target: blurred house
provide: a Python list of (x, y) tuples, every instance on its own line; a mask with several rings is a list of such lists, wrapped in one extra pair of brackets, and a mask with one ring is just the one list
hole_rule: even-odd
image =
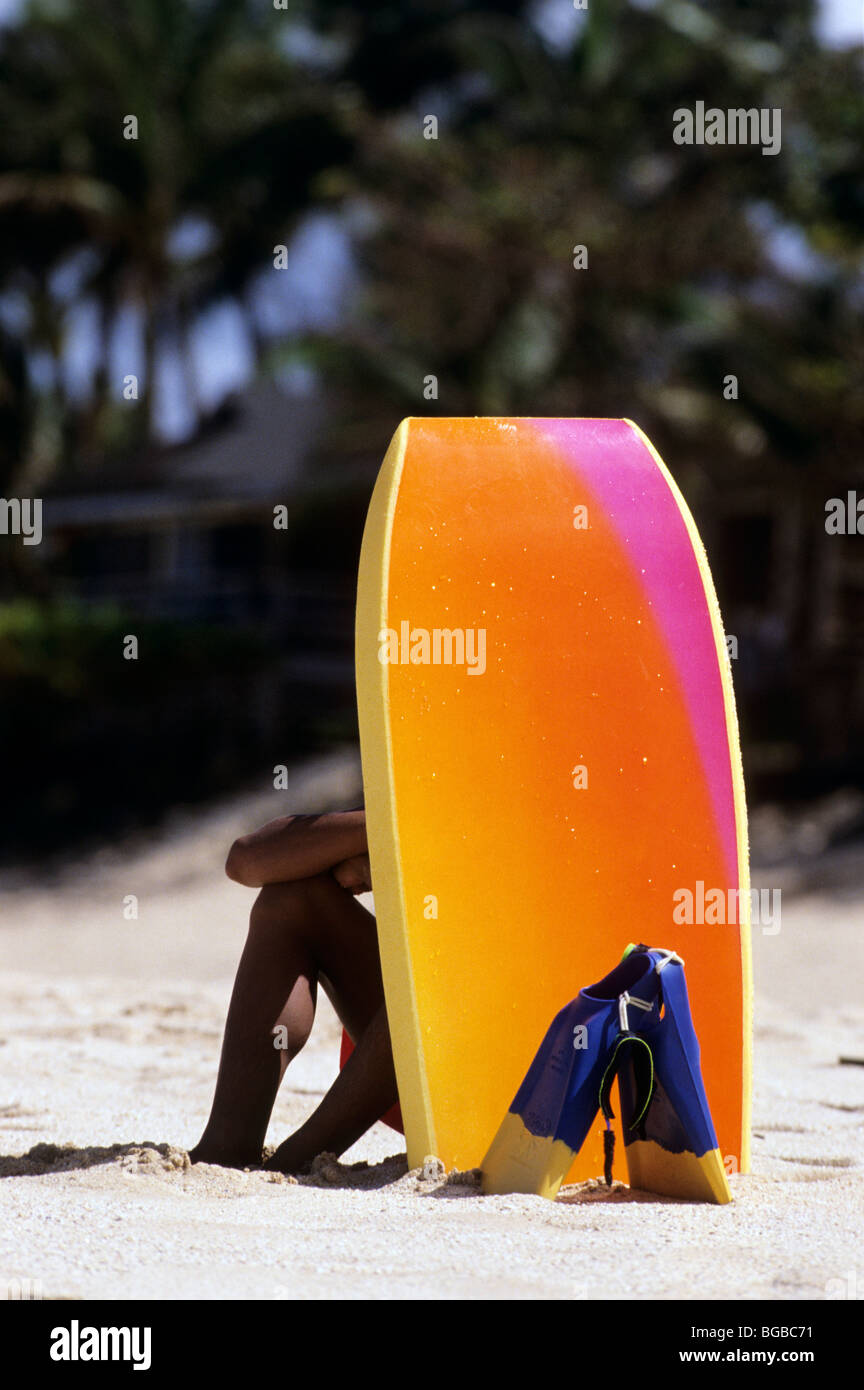
[(49, 493), (44, 500), (46, 561), (66, 593), (79, 599), (114, 601), (148, 616), (245, 621), (270, 614), (284, 596), (286, 585), (284, 546), (274, 526), (274, 506), (292, 508), (309, 475), (309, 458), (320, 424), (321, 406), (317, 396), (286, 393), (272, 383), (260, 383), (215, 413), (192, 442), (150, 451), (124, 472), (103, 469), (91, 489)]
[[(380, 454), (366, 439), (358, 452), (327, 446), (328, 398), (263, 381), (218, 410), (191, 443), (152, 450), (121, 471), (101, 472), (93, 487), (47, 494), (44, 500), (45, 541), (39, 559), (51, 575), (51, 590), (88, 602), (108, 602), (145, 617), (263, 629), (274, 639), (271, 679), (303, 707), (318, 708), (329, 693), (344, 709), (353, 705), (354, 585), (362, 524)], [(688, 466), (679, 444), (667, 449), (706, 543), (732, 648), (732, 662), (751, 790), (758, 795), (864, 779), (864, 552), (860, 535), (830, 535), (824, 527), (827, 497), (854, 486), (854, 477), (826, 479), (765, 459), (758, 474), (729, 458), (722, 467)], [(274, 527), (274, 508), (287, 508), (288, 529)]]
[[(321, 399), (262, 383), (217, 412), (193, 440), (181, 446), (150, 449), (118, 466), (102, 467), (93, 484), (44, 492), (42, 545), (6, 551), (25, 566), (26, 593), (50, 600), (21, 615), (6, 642), (5, 678), (0, 683), (0, 719), (21, 735), (3, 750), (15, 821), (0, 837), (0, 857), (65, 846), (75, 837), (125, 833), (177, 803), (192, 803), (237, 785), (270, 785), (276, 767), (312, 750), (356, 736), (353, 649), (356, 548), (339, 518), (363, 515), (370, 486), (351, 465), (338, 466), (318, 447), (324, 420)], [(122, 678), (122, 634), (142, 632), (148, 657), (128, 682)], [(12, 593), (18, 573), (8, 571)]]
[(45, 558), (55, 592), (85, 602), (110, 602), (143, 617), (264, 627), (279, 635), (281, 656), (306, 679), (352, 683), (353, 592), (325, 554), (310, 563), (308, 540), (299, 556), (297, 543), (318, 500), (354, 486), (351, 475), (328, 465), (325, 478), (314, 458), (327, 407), (316, 392), (287, 390), (264, 380), (216, 411), (191, 443), (151, 450), (124, 472), (102, 469), (92, 488), (47, 493), (44, 500)]

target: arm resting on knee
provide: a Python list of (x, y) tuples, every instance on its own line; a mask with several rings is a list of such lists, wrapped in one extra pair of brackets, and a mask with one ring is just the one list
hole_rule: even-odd
[(282, 817), (269, 822), (257, 830), (234, 841), (229, 852), (225, 867), (228, 878), (250, 887), (261, 887), (270, 883), (310, 877), (367, 852), (365, 812), (362, 808), (349, 811)]

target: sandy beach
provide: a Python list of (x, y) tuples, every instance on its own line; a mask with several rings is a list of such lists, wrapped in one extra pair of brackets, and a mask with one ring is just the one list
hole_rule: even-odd
[[(209, 1106), (225, 1012), (253, 894), (223, 876), (224, 855), (232, 838), (275, 814), (356, 804), (360, 766), (351, 754), (317, 758), (296, 773), (291, 791), (228, 800), (216, 809), (178, 815), (157, 835), (65, 868), (37, 886), (23, 874), (5, 876), (0, 913), (0, 1288), (55, 1299), (463, 1299), (716, 1298), (785, 1300), (864, 1297), (860, 1250), (864, 1231), (864, 1066), (839, 1064), (840, 1056), (864, 1057), (864, 889), (860, 850), (848, 849), (807, 866), (788, 861), (754, 877), (757, 884), (783, 888), (782, 930), (774, 936), (754, 930), (756, 1001), (753, 1173), (733, 1179), (735, 1202), (725, 1209), (681, 1203), (593, 1183), (565, 1189), (554, 1204), (531, 1196), (481, 1197), (469, 1176), (446, 1179), (434, 1167), (408, 1173), (400, 1136), (379, 1124), (337, 1163), (324, 1157), (306, 1179), (189, 1165), (185, 1150), (197, 1140)], [(275, 1144), (308, 1113), (336, 1073), (340, 1029), (323, 993), (312, 1039), (286, 1075), (267, 1141)], [(129, 894), (138, 898), (138, 920), (123, 917)]]

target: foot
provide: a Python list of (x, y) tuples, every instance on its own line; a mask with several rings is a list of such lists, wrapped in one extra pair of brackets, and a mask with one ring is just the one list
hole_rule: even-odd
[(261, 1166), (261, 1153), (245, 1152), (238, 1151), (234, 1152), (201, 1142), (188, 1152), (191, 1164), (205, 1163), (228, 1168), (242, 1169)]
[(263, 1166), (266, 1170), (275, 1171), (296, 1176), (305, 1175), (311, 1171), (315, 1155), (310, 1156), (307, 1148), (298, 1148), (295, 1135), (292, 1135), (279, 1146), (270, 1157), (265, 1160)]

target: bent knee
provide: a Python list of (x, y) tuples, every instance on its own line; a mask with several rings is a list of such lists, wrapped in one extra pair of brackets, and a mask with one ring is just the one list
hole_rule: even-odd
[(262, 887), (257, 895), (250, 914), (250, 926), (285, 924), (302, 920), (310, 905), (324, 892), (330, 891), (336, 885), (329, 872), (305, 878), (268, 884)]

